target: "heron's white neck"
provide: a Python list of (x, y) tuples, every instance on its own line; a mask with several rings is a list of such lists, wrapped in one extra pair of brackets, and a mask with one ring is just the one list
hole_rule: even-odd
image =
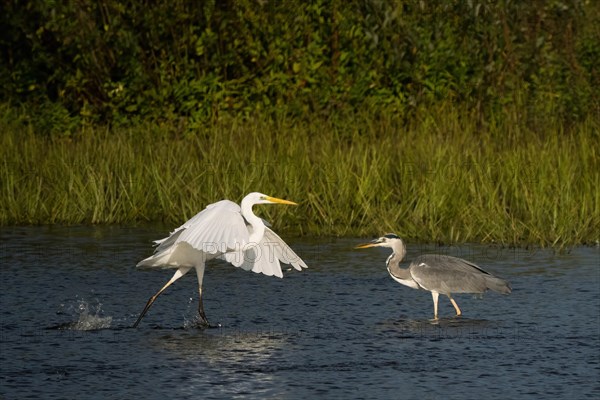
[(417, 289), (418, 285), (412, 278), (409, 268), (401, 268), (400, 264), (406, 254), (406, 249), (401, 239), (392, 242), (392, 247), (393, 252), (388, 258), (386, 262), (388, 271), (394, 280), (404, 285)]
[(244, 198), (241, 203), (241, 213), (244, 218), (252, 227), (252, 232), (249, 237), (249, 242), (252, 246), (256, 244), (264, 237), (265, 227), (263, 221), (252, 212), (252, 207), (254, 204)]
[(392, 246), (391, 247), (393, 251), (392, 255), (388, 258), (388, 264), (392, 263), (398, 265), (399, 265), (404, 258), (406, 254), (406, 249), (402, 240), (401, 239), (397, 239), (392, 242)]

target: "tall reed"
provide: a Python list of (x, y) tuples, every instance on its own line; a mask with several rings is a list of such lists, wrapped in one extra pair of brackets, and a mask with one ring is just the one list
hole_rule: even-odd
[(566, 132), (556, 127), (541, 133), (510, 124), (482, 128), (475, 120), (456, 110), (440, 108), (424, 114), (411, 125), (392, 117), (355, 116), (341, 122), (256, 119), (226, 119), (198, 130), (195, 135), (179, 135), (172, 129), (145, 125), (128, 130), (88, 129), (66, 138), (46, 138), (7, 118), (0, 118), (1, 189), (0, 194), (0, 224), (25, 224), (136, 223), (142, 221), (163, 221), (175, 227), (215, 200), (228, 198), (238, 202), (247, 192), (258, 191), (300, 202), (300, 208), (264, 207), (257, 211), (281, 230), (304, 235), (370, 236), (392, 231), (411, 239), (451, 242), (475, 241), (560, 246), (598, 241), (600, 221), (600, 143), (598, 121), (586, 121)]

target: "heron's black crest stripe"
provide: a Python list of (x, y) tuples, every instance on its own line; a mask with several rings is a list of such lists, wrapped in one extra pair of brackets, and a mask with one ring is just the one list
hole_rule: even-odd
[(395, 234), (392, 233), (384, 235), (384, 237), (385, 237), (389, 239), (401, 239)]

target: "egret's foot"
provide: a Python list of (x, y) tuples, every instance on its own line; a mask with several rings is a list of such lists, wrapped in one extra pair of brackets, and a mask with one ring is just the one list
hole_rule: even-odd
[(211, 329), (220, 328), (221, 326), (221, 324), (212, 324), (206, 321), (197, 321), (194, 327), (201, 330), (207, 329)]
[(199, 317), (195, 320), (194, 327), (200, 329), (205, 329), (210, 328), (210, 323), (206, 319), (199, 316)]
[(222, 324), (211, 324), (207, 319), (205, 315), (199, 314), (192, 325), (194, 327), (200, 329), (209, 329), (220, 328)]

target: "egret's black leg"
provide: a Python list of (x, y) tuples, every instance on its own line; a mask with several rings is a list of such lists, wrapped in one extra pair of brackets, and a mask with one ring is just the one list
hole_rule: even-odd
[(158, 296), (162, 293), (163, 289), (162, 289), (149, 299), (146, 305), (134, 324), (132, 328), (137, 328), (137, 327), (151, 306)]
[(188, 267), (183, 267), (178, 269), (170, 280), (153, 296), (149, 299), (145, 307), (133, 326), (133, 328), (136, 328), (154, 302), (163, 291), (167, 288), (173, 283), (188, 272), (190, 268)]
[(210, 325), (207, 318), (204, 310), (202, 292), (202, 288), (200, 288), (199, 291), (200, 296), (199, 299), (198, 314), (199, 318), (198, 325), (203, 328), (210, 327)]

